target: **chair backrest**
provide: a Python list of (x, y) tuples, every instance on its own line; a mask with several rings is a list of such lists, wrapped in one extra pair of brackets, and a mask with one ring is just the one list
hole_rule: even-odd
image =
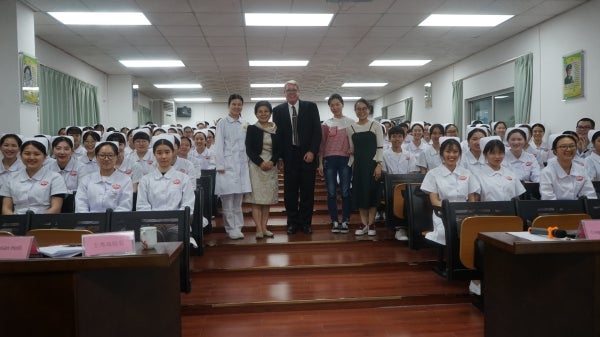
[(467, 268), (471, 269), (475, 269), (474, 255), (475, 249), (475, 241), (479, 232), (511, 232), (522, 231), (522, 220), (517, 216), (475, 216), (466, 218), (461, 222), (460, 243), (459, 255), (461, 263)]
[(515, 204), (511, 201), (466, 202), (450, 202), (447, 200), (442, 200), (442, 220), (444, 225), (446, 241), (444, 256), (446, 262), (444, 271), (437, 271), (450, 280), (459, 279), (473, 279), (476, 274), (473, 270), (464, 266), (460, 261), (459, 252), (460, 248), (461, 226), (463, 220), (468, 217), (477, 216), (497, 216), (516, 215)]
[(600, 199), (586, 199), (585, 202), (585, 212), (590, 215), (592, 219), (600, 219)]
[(585, 213), (585, 198), (574, 200), (519, 200), (515, 199), (516, 214), (523, 220), (524, 228), (530, 227), (534, 219), (541, 215), (562, 214), (566, 214)]
[(408, 226), (407, 227), (407, 235), (409, 238), (408, 245), (410, 249), (417, 249), (435, 246), (429, 241), (424, 238), (423, 232), (433, 230), (432, 217), (433, 212), (430, 200), (429, 195), (420, 189), (421, 183), (409, 183), (406, 189), (405, 206)]
[(100, 233), (108, 231), (108, 215), (109, 211), (101, 213), (72, 213), (50, 214), (31, 214), (30, 224), (29, 229), (77, 229), (88, 230), (94, 233)]
[(109, 231), (113, 232), (133, 230), (135, 233), (135, 240), (139, 242), (139, 228), (147, 226), (157, 226), (158, 242), (175, 241), (179, 241), (183, 243), (183, 251), (181, 255), (181, 264), (180, 268), (181, 276), (180, 280), (181, 291), (188, 293), (191, 291), (190, 274), (189, 264), (190, 260), (190, 227), (191, 223), (190, 216), (190, 208), (188, 207), (182, 210), (146, 211), (124, 212), (110, 212)]
[(31, 213), (26, 214), (8, 215), (0, 215), (0, 230), (12, 233), (14, 235), (19, 236), (24, 236), (29, 229), (30, 221), (30, 217)]
[(61, 213), (74, 213), (75, 211), (75, 195), (76, 191), (71, 194), (65, 194), (65, 195), (61, 209)]
[(403, 224), (407, 222), (406, 216), (403, 218), (396, 216), (394, 210), (394, 187), (399, 184), (420, 183), (423, 181), (425, 174), (386, 174), (384, 176), (384, 191), (386, 218), (386, 224), (388, 228), (393, 229), (399, 224)]
[[(202, 176), (196, 180), (196, 189), (202, 191), (200, 199), (198, 205), (201, 200), (202, 208), (202, 214), (209, 222), (209, 226), (211, 226), (209, 233), (212, 228), (212, 222), (214, 195), (214, 181), (216, 177), (210, 174), (214, 170), (202, 170)], [(200, 221), (200, 230), (203, 230), (202, 224)], [(204, 175), (205, 171), (208, 171), (206, 175)]]
[(88, 230), (74, 229), (32, 229), (27, 232), (26, 235), (35, 237), (37, 244), (41, 247), (45, 246), (58, 245), (81, 245), (82, 240), (80, 236), (87, 234), (92, 234), (92, 232)]
[(581, 220), (587, 219), (591, 219), (590, 215), (586, 213), (578, 213), (574, 214), (563, 214), (545, 215), (539, 216), (534, 219), (532, 223), (532, 227), (539, 228), (557, 227), (564, 230), (578, 230)]
[(194, 207), (194, 211), (191, 222), (191, 235), (195, 240), (198, 245), (198, 250), (195, 250), (196, 255), (203, 255), (203, 211), (204, 207), (203, 196), (203, 190), (202, 185), (194, 191), (195, 196)]
[(525, 200), (541, 200), (541, 195), (539, 189), (539, 183), (535, 182), (522, 182), (523, 186), (524, 186), (526, 191), (522, 194), (520, 199)]
[(0, 231), (0, 236), (13, 236), (15, 235), (11, 232), (5, 231)]

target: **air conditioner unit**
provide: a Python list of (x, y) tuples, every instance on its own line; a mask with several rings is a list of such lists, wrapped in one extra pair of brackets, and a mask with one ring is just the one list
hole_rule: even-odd
[(161, 124), (176, 124), (176, 109), (175, 102), (171, 101), (162, 101), (162, 117), (163, 123)]

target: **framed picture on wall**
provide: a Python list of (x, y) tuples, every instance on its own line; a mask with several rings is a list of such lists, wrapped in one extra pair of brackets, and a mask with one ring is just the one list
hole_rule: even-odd
[(39, 64), (37, 58), (20, 53), (21, 67), (21, 102), (29, 104), (38, 105), (39, 103), (39, 93), (38, 74)]
[(563, 57), (562, 67), (563, 89), (563, 100), (565, 100), (582, 97), (584, 96), (583, 78), (584, 70), (583, 56), (585, 52), (579, 51)]

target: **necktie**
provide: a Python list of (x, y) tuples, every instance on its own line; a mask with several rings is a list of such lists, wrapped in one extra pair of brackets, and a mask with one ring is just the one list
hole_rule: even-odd
[(297, 112), (295, 106), (292, 106), (292, 123), (293, 141), (293, 145), (299, 145), (297, 127), (297, 118), (298, 120)]

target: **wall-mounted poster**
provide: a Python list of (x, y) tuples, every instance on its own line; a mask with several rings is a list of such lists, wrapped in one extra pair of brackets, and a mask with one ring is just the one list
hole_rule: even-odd
[(21, 62), (21, 102), (30, 104), (39, 105), (39, 96), (38, 73), (39, 66), (38, 61), (35, 57), (31, 57), (22, 53), (20, 54)]
[(579, 51), (577, 52), (563, 57), (562, 72), (563, 76), (563, 100), (581, 97), (584, 95), (583, 80), (584, 69), (583, 60), (584, 51)]

